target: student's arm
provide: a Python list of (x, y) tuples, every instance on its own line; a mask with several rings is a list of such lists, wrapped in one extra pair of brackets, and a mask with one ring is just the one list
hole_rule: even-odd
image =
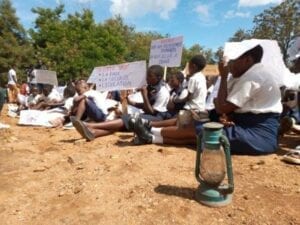
[(143, 86), (141, 90), (141, 92), (143, 99), (143, 106), (142, 108), (146, 114), (151, 114), (151, 115), (155, 114), (156, 111), (155, 110), (150, 103), (148, 96), (148, 93), (147, 86)]
[(219, 68), (221, 79), (220, 86), (217, 97), (214, 101), (215, 105), (215, 108), (218, 114), (226, 114), (230, 113), (234, 111), (239, 108), (237, 106), (231, 103), (226, 100), (228, 95), (227, 90), (227, 80), (229, 72), (228, 67), (228, 66), (224, 64), (224, 61), (223, 61), (219, 63)]

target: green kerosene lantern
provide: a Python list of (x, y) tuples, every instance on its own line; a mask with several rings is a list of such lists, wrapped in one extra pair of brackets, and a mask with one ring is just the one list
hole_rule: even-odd
[[(212, 122), (210, 122), (203, 125), (203, 133), (197, 137), (197, 149), (196, 162), (195, 175), (197, 180), (200, 184), (196, 192), (196, 200), (205, 205), (213, 207), (221, 207), (230, 204), (232, 200), (232, 195), (234, 188), (232, 167), (230, 151), (230, 146), (227, 138), (222, 133), (223, 124)], [(225, 184), (224, 182), (227, 172), (227, 181)]]

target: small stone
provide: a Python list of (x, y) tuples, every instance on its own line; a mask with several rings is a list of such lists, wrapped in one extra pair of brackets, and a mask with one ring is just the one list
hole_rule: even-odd
[(86, 141), (85, 139), (80, 139), (75, 141), (74, 140), (74, 145), (81, 145), (87, 142)]
[(73, 163), (74, 165), (74, 161), (72, 157), (68, 156), (67, 162), (72, 165)]
[(33, 172), (44, 172), (46, 169), (46, 167), (41, 167), (34, 169)]
[(157, 152), (162, 153), (163, 151), (163, 149), (161, 148), (157, 150)]
[(246, 200), (248, 200), (249, 199), (247, 195), (245, 195), (242, 197)]
[(245, 211), (245, 208), (241, 207), (236, 208), (240, 211), (243, 211), (241, 212)]
[(62, 191), (60, 193), (59, 191), (58, 197), (61, 197), (66, 194)]
[(251, 165), (251, 170), (258, 170), (260, 168), (259, 165)]
[(83, 187), (75, 187), (73, 193), (76, 194), (77, 194), (83, 190)]
[(262, 165), (266, 164), (264, 160), (261, 160), (257, 162), (257, 165)]

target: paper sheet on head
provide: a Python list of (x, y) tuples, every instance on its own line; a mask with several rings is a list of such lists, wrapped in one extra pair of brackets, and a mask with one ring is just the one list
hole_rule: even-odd
[(290, 81), (289, 76), (293, 75), (286, 66), (283, 60), (283, 56), (277, 41), (273, 40), (257, 39), (251, 39), (249, 40), (245, 40), (241, 42), (229, 42), (225, 43), (224, 52), (224, 57), (227, 57), (229, 59), (235, 59), (242, 55), (242, 54), (258, 45), (261, 45), (264, 51), (263, 56), (261, 63), (269, 69), (271, 73), (272, 77), (277, 83), (279, 87), (284, 86), (290, 86)]

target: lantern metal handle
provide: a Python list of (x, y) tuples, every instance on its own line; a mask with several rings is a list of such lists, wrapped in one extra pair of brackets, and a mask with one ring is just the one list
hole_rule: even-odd
[(197, 142), (196, 159), (195, 176), (198, 182), (203, 182), (203, 181), (199, 175), (200, 175), (200, 157), (202, 150), (202, 132), (198, 135), (197, 136)]
[(221, 135), (219, 139), (220, 142), (223, 147), (224, 151), (225, 151), (226, 163), (227, 171), (228, 183), (228, 187), (225, 189), (224, 190), (225, 193), (233, 193), (234, 189), (233, 174), (232, 164), (231, 160), (230, 145), (228, 140), (226, 136), (222, 135)]

